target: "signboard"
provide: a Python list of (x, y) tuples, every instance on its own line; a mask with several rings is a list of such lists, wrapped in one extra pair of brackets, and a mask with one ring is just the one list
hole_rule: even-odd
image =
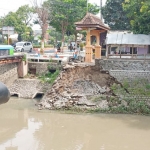
[(8, 27), (10, 26), (6, 27), (2, 27), (2, 33), (5, 34), (11, 35), (14, 34), (14, 27)]

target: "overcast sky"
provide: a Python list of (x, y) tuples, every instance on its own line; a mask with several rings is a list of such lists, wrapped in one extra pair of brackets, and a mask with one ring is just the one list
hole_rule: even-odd
[[(15, 11), (21, 6), (26, 4), (30, 4), (31, 6), (31, 1), (33, 0), (0, 0), (1, 1), (0, 4), (0, 16), (4, 16), (5, 15), (10, 11)], [(99, 7), (100, 5), (100, 0), (87, 0), (91, 3), (96, 3)], [(103, 6), (106, 0), (102, 0)]]

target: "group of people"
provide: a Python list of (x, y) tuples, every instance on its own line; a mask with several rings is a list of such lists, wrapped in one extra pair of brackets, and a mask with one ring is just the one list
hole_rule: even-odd
[(75, 49), (75, 45), (74, 43), (74, 47), (71, 43), (69, 47), (70, 51), (76, 50)]
[(76, 49), (76, 45), (74, 43), (74, 47), (71, 43), (69, 47), (69, 48), (72, 53), (73, 50), (73, 58), (76, 59), (78, 58), (79, 49), (78, 48), (78, 44)]
[[(71, 53), (72, 51), (73, 53), (73, 58), (76, 59), (78, 58), (79, 50), (78, 46), (77, 44), (77, 49), (75, 43), (74, 45), (70, 44), (70, 46), (68, 47)], [(55, 51), (55, 57), (58, 57), (58, 52), (60, 52), (56, 46)]]
[(74, 43), (74, 47), (71, 43), (69, 47), (67, 47), (71, 50), (69, 51), (76, 51), (74, 50), (79, 49), (79, 44), (77, 44), (77, 48), (75, 44)]

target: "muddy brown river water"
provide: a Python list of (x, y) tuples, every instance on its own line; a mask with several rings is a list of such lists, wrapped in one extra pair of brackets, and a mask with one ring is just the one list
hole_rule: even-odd
[(39, 111), (35, 106), (35, 100), (20, 99), (16, 98), (12, 98), (9, 102), (0, 106), (0, 150), (150, 150), (150, 117), (146, 116), (111, 114), (69, 114), (64, 112), (46, 111)]

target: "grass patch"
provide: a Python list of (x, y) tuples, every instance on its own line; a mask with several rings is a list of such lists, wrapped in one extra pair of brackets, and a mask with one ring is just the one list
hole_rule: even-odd
[(60, 72), (60, 70), (57, 70), (53, 73), (49, 72), (45, 74), (38, 77), (41, 81), (48, 83), (52, 85), (58, 76)]
[(114, 94), (120, 96), (118, 95), (123, 95), (125, 98), (127, 95), (130, 96), (128, 95), (133, 96), (141, 96), (150, 97), (150, 85), (146, 79), (136, 79), (132, 81), (130, 81), (124, 80), (122, 84), (122, 86), (118, 84), (115, 84), (115, 83), (111, 86), (111, 90), (112, 90)]

